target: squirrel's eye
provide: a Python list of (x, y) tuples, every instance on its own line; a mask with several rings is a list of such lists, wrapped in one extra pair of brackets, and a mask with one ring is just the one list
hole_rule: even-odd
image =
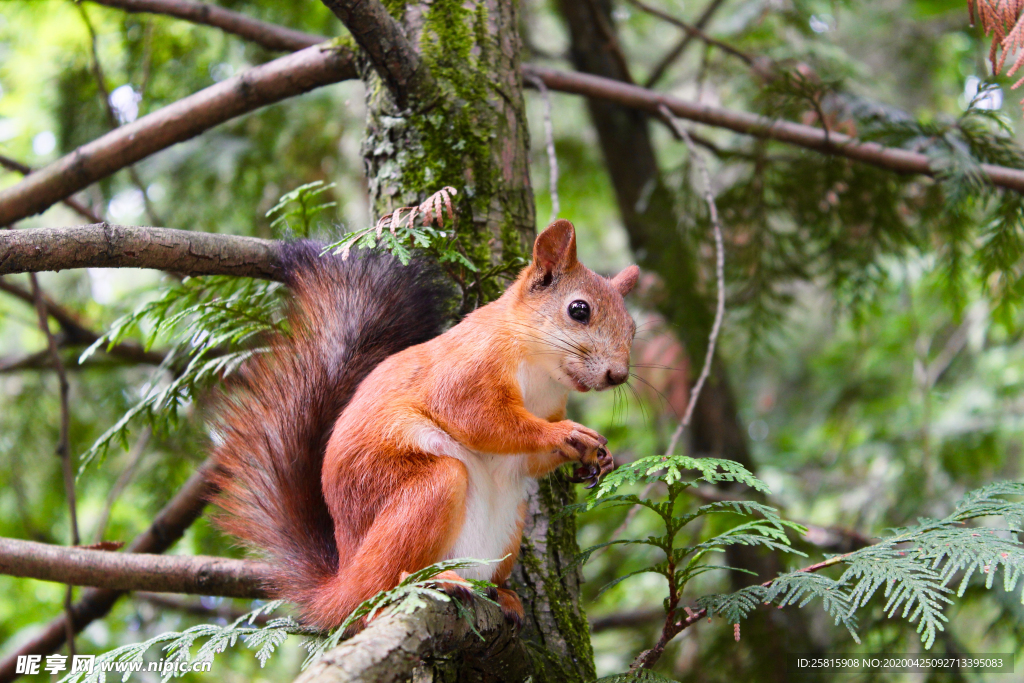
[(585, 301), (577, 300), (569, 304), (568, 311), (568, 315), (572, 318), (582, 323), (586, 323), (589, 321), (591, 313), (589, 305)]

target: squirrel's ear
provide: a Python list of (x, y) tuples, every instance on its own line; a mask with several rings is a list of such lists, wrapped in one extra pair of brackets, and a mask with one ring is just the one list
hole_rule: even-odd
[(611, 283), (619, 292), (624, 297), (629, 294), (636, 284), (638, 280), (640, 272), (638, 266), (634, 265), (630, 265), (612, 278)]
[(575, 233), (574, 226), (568, 220), (560, 219), (555, 221), (536, 238), (533, 254), (534, 265), (544, 276), (545, 284), (549, 284), (555, 272), (565, 272), (577, 264)]

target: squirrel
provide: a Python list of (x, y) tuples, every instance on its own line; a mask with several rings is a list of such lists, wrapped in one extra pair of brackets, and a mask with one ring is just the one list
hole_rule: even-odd
[(519, 551), (526, 509), (526, 479), (543, 477), (564, 463), (578, 462), (577, 477), (588, 475), (594, 482), (615, 467), (604, 436), (564, 417), (568, 392), (606, 389), (628, 380), (630, 347), (637, 328), (623, 301), (640, 275), (635, 264), (606, 279), (577, 262), (575, 230), (570, 221), (556, 220), (535, 239), (532, 260), (500, 298), (475, 310), (445, 332), (447, 289), (438, 273), (417, 260), (403, 267), (389, 256), (363, 250), (346, 258), (319, 255), (319, 246), (304, 240), (282, 247), (283, 278), (293, 292), (289, 335), (272, 339), (270, 353), (259, 354), (240, 370), (236, 388), (222, 399), (214, 432), (214, 474), (219, 527), (266, 555), (272, 568), (270, 592), (297, 605), (303, 623), (326, 630), (339, 626), (362, 601), (397, 585), (404, 576), (445, 559), (468, 557), (499, 562), (443, 572), (435, 580), (450, 592), (465, 592), (465, 579), (489, 579), (497, 588), (495, 598), (508, 618), (521, 624), (524, 608), (507, 583)]

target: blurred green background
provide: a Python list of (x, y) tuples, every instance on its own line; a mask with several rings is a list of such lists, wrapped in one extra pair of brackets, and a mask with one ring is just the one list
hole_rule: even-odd
[[(993, 210), (1014, 200), (968, 189), (952, 200), (962, 176), (943, 184), (905, 177), (715, 130), (699, 130), (717, 149), (711, 166), (726, 233), (728, 304), (719, 356), (729, 371), (743, 433), (757, 471), (786, 517), (815, 527), (801, 547), (818, 559), (855, 533), (868, 537), (923, 516), (944, 516), (963, 492), (997, 479), (1020, 479), (1024, 410), (1024, 349), (1017, 262), (1007, 251), (1024, 239), (1018, 206), (997, 227), (1008, 246), (992, 243)], [(1021, 128), (1020, 96), (986, 62), (988, 46), (960, 0), (725, 0), (705, 30), (738, 49), (782, 65), (809, 65), (829, 120), (905, 144), (961, 119), (970, 104), (995, 136), (1000, 116), (1012, 144)], [(174, 19), (58, 0), (3, 0), (0, 4), (0, 153), (38, 168), (107, 131), (111, 127), (94, 75), (93, 42), (117, 116), (127, 122), (277, 55), (242, 40)], [(321, 89), (230, 122), (137, 164), (137, 180), (122, 171), (79, 195), (110, 222), (274, 237), (266, 212), (290, 189), (317, 180), (335, 184), (328, 195), (338, 205), (319, 215), (321, 234), (333, 236), (371, 223), (361, 156), (364, 110), (362, 83), (348, 82)], [(44, 369), (0, 373), (0, 535), (63, 544), (69, 536), (59, 460), (53, 454), (59, 422), (55, 377)], [(701, 360), (688, 358), (677, 325), (658, 316), (658, 280), (648, 272), (633, 305), (641, 329), (634, 356), (667, 369), (642, 369), (630, 392), (573, 397), (571, 414), (606, 435), (616, 456), (628, 460), (665, 449)], [(205, 456), (200, 405), (186, 404), (178, 425), (145, 440), (135, 452), (118, 446), (77, 480), (82, 539), (129, 539), (138, 534)], [(583, 99), (551, 93), (561, 214), (577, 225), (581, 261), (608, 274), (635, 260)], [(656, 86), (682, 97), (815, 123), (798, 88), (768, 83), (742, 61), (695, 41)], [(586, 565), (586, 610), (594, 621), (610, 615), (636, 617), (624, 627), (598, 630), (593, 639), (599, 674), (622, 671), (659, 631), (663, 581), (652, 575), (634, 578), (597, 597), (597, 588), (637, 559), (611, 550)], [(153, 384), (169, 381), (147, 367), (120, 366), (101, 358), (71, 371), (72, 449), (81, 454)], [(45, 291), (98, 331), (159, 294), (169, 277), (150, 271), (79, 270), (38, 276)], [(950, 619), (935, 652), (1018, 652), (1024, 648), (1024, 613), (1018, 593), (973, 588), (947, 612)], [(698, 623), (673, 643), (659, 670), (682, 680), (726, 681), (756, 670), (757, 644), (734, 643), (731, 625)], [(677, 202), (679, 236), (701, 256), (702, 292), (713, 293), (711, 242), (684, 148), (662, 125), (650, 127), (664, 176)], [(78, 637), (78, 651), (96, 652), (217, 617), (130, 598)], [(816, 647), (828, 652), (916, 652), (921, 645), (912, 627), (884, 615), (879, 602), (861, 618), (862, 647), (813, 605), (801, 611)], [(62, 609), (63, 586), (0, 576), (0, 641), (7, 652)], [(678, 29), (619, 1), (611, 13), (634, 76), (640, 83), (681, 36)], [(521, 0), (525, 60), (571, 69), (568, 32), (556, 2)], [(325, 36), (344, 33), (334, 16), (314, 0), (223, 0), (217, 4), (266, 20)], [(17, 359), (45, 347), (32, 307), (0, 292), (0, 361)], [(261, 670), (249, 651), (227, 652), (205, 680), (289, 680), (304, 655), (296, 640)], [(539, 228), (551, 217), (542, 99), (527, 92)], [(173, 552), (239, 555), (238, 548), (201, 519)], [(583, 546), (606, 540), (623, 519), (622, 509), (581, 515), (578, 535)], [(19, 227), (78, 225), (82, 219), (60, 204)], [(662, 0), (657, 6), (691, 22), (705, 9), (702, 3)], [(728, 590), (727, 576), (717, 572), (692, 583), (693, 596)], [(247, 605), (203, 598), (201, 607), (227, 612)], [(963, 672), (927, 680), (1012, 680)], [(110, 491), (131, 461), (131, 478), (113, 500)], [(641, 537), (651, 519), (635, 517), (629, 533)], [(13, 185), (21, 176), (3, 171), (0, 184)], [(974, 99), (985, 82), (995, 89)], [(926, 680), (906, 674), (885, 680)]]

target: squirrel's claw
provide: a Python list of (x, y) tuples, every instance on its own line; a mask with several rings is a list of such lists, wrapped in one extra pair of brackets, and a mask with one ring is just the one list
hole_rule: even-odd
[(597, 451), (597, 462), (592, 464), (586, 464), (580, 467), (575, 470), (570, 480), (574, 483), (578, 483), (589, 482), (585, 488), (590, 489), (594, 488), (605, 475), (614, 470), (616, 466), (613, 457), (605, 447), (601, 446)]

